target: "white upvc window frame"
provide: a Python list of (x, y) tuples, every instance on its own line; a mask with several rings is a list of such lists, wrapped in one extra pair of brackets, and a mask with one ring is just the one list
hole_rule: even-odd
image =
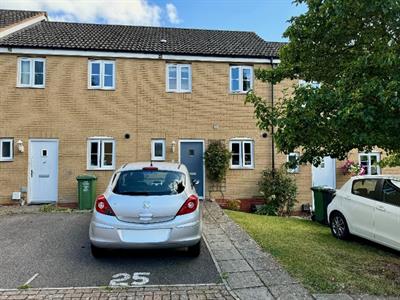
[[(97, 90), (115, 90), (115, 84), (116, 80), (115, 75), (116, 71), (115, 70), (115, 61), (113, 60), (89, 60), (88, 63), (88, 89)], [(109, 64), (113, 66), (112, 79), (112, 86), (106, 86), (104, 85), (105, 79), (105, 64)], [(91, 81), (92, 75), (92, 65), (94, 64), (98, 64), (100, 65), (99, 72), (99, 85), (97, 86), (93, 86)]]
[[(246, 94), (248, 91), (253, 89), (254, 81), (254, 75), (253, 66), (243, 65), (231, 65), (229, 69), (229, 87), (230, 93), (239, 94)], [(249, 69), (251, 74), (250, 79), (250, 89), (245, 91), (243, 89), (243, 70), (245, 69)], [(238, 77), (239, 83), (239, 89), (235, 90), (233, 90), (232, 79), (233, 81), (232, 74), (232, 70), (236, 68), (240, 69), (239, 70), (239, 79)]]
[[(287, 170), (288, 173), (295, 174), (300, 172), (300, 166), (297, 162), (297, 164), (295, 168), (292, 168), (288, 167)], [(289, 163), (291, 155), (292, 156), (296, 156), (294, 157), (298, 160), (300, 156), (300, 153), (298, 152), (292, 152), (287, 155), (287, 163), (288, 161)]]
[[(113, 138), (107, 137), (92, 137), (87, 139), (87, 170), (114, 170), (115, 168), (116, 146), (115, 141)], [(104, 145), (106, 143), (111, 143), (112, 145), (112, 165), (108, 166), (104, 166), (104, 160), (105, 156)], [(92, 143), (98, 143), (97, 156), (97, 165), (95, 166), (91, 164), (91, 147)]]
[[(166, 143), (165, 139), (155, 139), (151, 140), (151, 160), (154, 161), (164, 161), (166, 158)], [(162, 156), (156, 156), (156, 152), (155, 145), (157, 144), (162, 144)]]
[[(169, 64), (166, 64), (166, 92), (185, 93), (191, 93), (192, 91), (192, 73), (191, 64), (190, 64), (189, 64), (167, 63)], [(169, 73), (169, 68), (172, 67), (176, 67), (176, 88), (174, 89), (170, 87), (169, 78), (170, 80)], [(181, 85), (182, 81), (182, 76), (181, 78), (182, 72), (182, 68), (184, 68), (187, 67), (188, 69), (188, 77), (189, 75), (188, 82), (188, 89), (182, 89)]]
[[(0, 161), (4, 162), (5, 161), (13, 161), (14, 157), (14, 151), (13, 147), (14, 147), (13, 143), (13, 139), (11, 138), (0, 138)], [(8, 157), (3, 157), (3, 151), (4, 143), (10, 143), (10, 156)]]
[[(17, 77), (17, 87), (22, 88), (39, 88), (37, 89), (45, 88), (46, 76), (46, 60), (47, 59), (43, 58), (19, 57), (21, 58), (18, 58)], [(43, 64), (43, 83), (41, 84), (35, 84), (35, 62), (42, 62)], [(22, 62), (26, 62), (24, 61), (29, 62), (29, 83), (27, 84), (22, 83), (21, 70), (22, 72)]]
[[(358, 159), (360, 166), (361, 164), (361, 156), (366, 156), (368, 157), (367, 168), (367, 173), (364, 175), (371, 175), (371, 169), (372, 165), (371, 160), (371, 156), (376, 156), (378, 163), (381, 159), (381, 153), (377, 152), (371, 152), (365, 153), (367, 152), (361, 152), (360, 154), (359, 152)], [(380, 175), (381, 173), (381, 169), (379, 165), (376, 166), (377, 171), (377, 175)]]
[[(250, 139), (231, 139), (229, 142), (229, 147), (231, 154), (232, 152), (232, 145), (235, 144), (239, 144), (239, 163), (238, 165), (234, 165), (232, 164), (233, 160), (231, 157), (230, 162), (230, 168), (233, 169), (254, 169), (254, 141)], [(245, 150), (245, 146), (246, 144), (250, 144), (250, 148), (251, 162), (250, 164), (246, 164), (245, 155), (246, 155)]]

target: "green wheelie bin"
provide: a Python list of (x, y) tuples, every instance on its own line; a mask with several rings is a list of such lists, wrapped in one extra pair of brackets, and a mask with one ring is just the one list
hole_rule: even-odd
[(78, 202), (79, 208), (80, 210), (93, 209), (96, 196), (96, 185), (97, 177), (94, 175), (88, 174), (84, 174), (76, 177), (76, 178), (78, 182)]
[(311, 188), (313, 192), (314, 196), (314, 211), (312, 217), (312, 219), (320, 223), (324, 224), (328, 224), (327, 208), (328, 206), (331, 202), (335, 194), (336, 190), (329, 187), (316, 186)]

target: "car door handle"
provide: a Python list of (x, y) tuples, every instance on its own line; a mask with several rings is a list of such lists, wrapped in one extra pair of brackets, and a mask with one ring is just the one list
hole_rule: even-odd
[(377, 206), (376, 209), (382, 211), (386, 211), (384, 207), (382, 206)]

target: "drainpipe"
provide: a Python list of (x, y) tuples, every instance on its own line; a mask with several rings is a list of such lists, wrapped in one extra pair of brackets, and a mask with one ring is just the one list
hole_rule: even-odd
[[(272, 150), (271, 154), (272, 164), (272, 169), (274, 175), (275, 167), (275, 154), (274, 135), (274, 127), (272, 127), (271, 130), (271, 150)], [(272, 83), (270, 83), (271, 88), (270, 93), (271, 91), (271, 102), (272, 108), (274, 105), (274, 84)], [(271, 66), (272, 70), (274, 68), (273, 59), (271, 56), (270, 61)]]

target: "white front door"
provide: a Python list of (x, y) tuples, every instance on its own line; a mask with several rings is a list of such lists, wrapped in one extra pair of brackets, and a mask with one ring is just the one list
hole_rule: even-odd
[(56, 202), (58, 197), (58, 140), (48, 139), (33, 139), (29, 141), (29, 157), (28, 180), (28, 203), (45, 203)]
[(336, 160), (328, 156), (324, 157), (321, 164), (317, 167), (312, 166), (312, 186), (325, 186), (330, 187), (335, 189), (336, 187)]

